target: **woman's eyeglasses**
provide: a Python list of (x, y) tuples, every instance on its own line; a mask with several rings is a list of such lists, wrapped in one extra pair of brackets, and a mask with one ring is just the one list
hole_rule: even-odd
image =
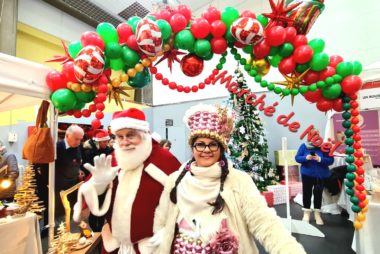
[(218, 143), (214, 142), (216, 143), (211, 143), (207, 145), (203, 143), (196, 143), (192, 146), (194, 147), (196, 151), (201, 152), (205, 151), (206, 147), (208, 147), (211, 152), (215, 152), (218, 151), (219, 147), (220, 147)]

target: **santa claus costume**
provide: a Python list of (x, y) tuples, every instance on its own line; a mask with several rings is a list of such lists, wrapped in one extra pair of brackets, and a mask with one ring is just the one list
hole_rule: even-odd
[[(160, 196), (168, 175), (180, 168), (180, 162), (168, 151), (160, 147), (158, 143), (152, 139), (149, 133), (149, 125), (143, 112), (134, 108), (124, 111), (114, 113), (111, 123), (111, 129), (118, 139), (118, 131), (125, 129), (134, 129), (140, 133), (142, 142), (131, 151), (124, 151), (116, 141), (115, 146), (115, 157), (118, 163), (118, 167), (111, 167), (111, 157), (103, 155), (94, 159), (94, 166), (88, 165), (85, 167), (91, 171), (92, 177), (80, 187), (78, 194), (78, 202), (74, 207), (74, 220), (80, 221), (84, 200), (93, 215), (99, 216), (106, 215), (106, 223), (102, 229), (103, 253), (116, 253), (139, 254), (152, 253), (154, 247), (148, 242), (153, 233), (153, 225), (154, 211), (158, 204)], [(106, 196), (103, 204), (99, 206), (98, 196), (106, 192)]]

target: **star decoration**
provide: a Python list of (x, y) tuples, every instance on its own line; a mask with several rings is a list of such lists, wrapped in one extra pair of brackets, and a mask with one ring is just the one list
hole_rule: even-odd
[[(289, 75), (283, 74), (282, 74), (286, 81), (281, 81), (273, 82), (271, 83), (276, 84), (284, 86), (290, 90), (294, 88), (300, 89), (298, 88), (301, 86), (307, 85), (306, 84), (303, 80), (304, 76), (307, 74), (310, 69), (310, 68), (301, 73), (301, 74), (294, 72)], [(293, 107), (294, 101), (294, 95), (291, 95), (291, 103)], [(280, 97), (284, 98), (285, 96), (283, 95)]]
[(61, 40), (62, 45), (66, 55), (62, 56), (54, 56), (54, 58), (46, 61), (47, 62), (62, 62), (62, 64), (66, 64), (64, 63), (75, 60), (70, 56), (70, 55), (68, 51), (68, 50), (67, 46), (63, 40)]
[(120, 104), (121, 108), (124, 109), (123, 106), (121, 98), (121, 95), (123, 95), (127, 97), (131, 97), (130, 96), (126, 91), (130, 90), (134, 90), (134, 89), (128, 86), (119, 86), (117, 87), (112, 87), (111, 91), (109, 91), (108, 98), (108, 99), (110, 103), (111, 99), (114, 99), (117, 106)]
[(284, 5), (284, 0), (278, 0), (277, 4), (275, 4), (273, 0), (269, 0), (272, 11), (271, 13), (263, 13), (264, 16), (270, 19), (270, 21), (266, 28), (267, 29), (277, 25), (280, 25), (284, 27), (290, 26), (294, 22), (291, 18), (287, 17), (288, 13), (293, 10), (297, 7), (302, 3), (301, 1), (295, 4), (290, 5), (286, 7)]
[(182, 52), (177, 49), (173, 48), (172, 48), (164, 52), (163, 56), (159, 59), (155, 65), (156, 66), (160, 63), (166, 59), (168, 60), (168, 66), (170, 70), (171, 73), (172, 71), (172, 65), (176, 60), (179, 64), (180, 63), (180, 59), (178, 57), (179, 55), (183, 55), (187, 53)]

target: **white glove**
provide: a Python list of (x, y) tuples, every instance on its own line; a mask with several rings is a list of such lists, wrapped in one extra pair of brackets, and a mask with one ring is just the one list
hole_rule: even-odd
[(164, 228), (161, 229), (154, 234), (149, 240), (150, 245), (153, 246), (158, 246), (162, 243), (164, 236)]
[(84, 166), (92, 175), (92, 181), (97, 185), (108, 185), (115, 177), (119, 168), (120, 167), (112, 167), (111, 164), (112, 156), (110, 155), (106, 156), (105, 154), (101, 154), (100, 156), (95, 156), (94, 161), (94, 166), (88, 163), (84, 164)]

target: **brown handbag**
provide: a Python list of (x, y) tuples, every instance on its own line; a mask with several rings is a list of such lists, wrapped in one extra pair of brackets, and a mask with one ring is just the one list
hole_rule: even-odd
[(23, 159), (27, 159), (31, 163), (36, 164), (49, 163), (54, 161), (54, 144), (50, 129), (47, 124), (47, 114), (49, 107), (49, 102), (45, 100), (41, 104), (38, 113), (36, 121), (36, 125), (23, 147)]

